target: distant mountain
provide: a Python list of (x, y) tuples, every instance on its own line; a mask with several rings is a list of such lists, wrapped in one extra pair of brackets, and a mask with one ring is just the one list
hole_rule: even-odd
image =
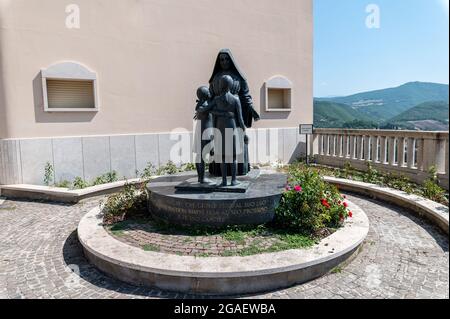
[(433, 101), (431, 102), (426, 102), (418, 105), (404, 112), (388, 121), (388, 125), (399, 128), (419, 130), (449, 130), (449, 101)]
[(354, 110), (364, 114), (370, 118), (375, 120), (380, 123), (384, 122), (420, 104), (431, 101), (449, 101), (449, 86), (444, 84), (417, 82), (410, 82), (395, 88), (391, 88), (361, 93), (345, 97), (327, 98), (319, 98), (315, 101), (323, 102), (325, 101), (340, 104), (344, 104), (350, 107)]
[(373, 122), (373, 119), (369, 116), (345, 104), (343, 104), (325, 101), (315, 100), (314, 103), (314, 121), (315, 127), (322, 128), (339, 128), (344, 127), (346, 123), (350, 123), (356, 121)]
[(429, 120), (434, 120), (448, 123), (449, 119), (449, 101), (433, 101), (423, 103), (412, 108), (391, 119), (391, 121), (406, 121)]

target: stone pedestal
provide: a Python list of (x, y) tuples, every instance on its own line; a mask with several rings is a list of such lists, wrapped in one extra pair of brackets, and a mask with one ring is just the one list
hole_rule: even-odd
[(185, 226), (221, 227), (233, 225), (255, 225), (267, 223), (273, 220), (276, 206), (278, 205), (287, 182), (287, 175), (271, 171), (264, 171), (254, 170), (250, 175), (239, 179), (241, 184), (235, 187), (219, 188), (215, 186), (195, 186), (196, 172), (185, 173), (157, 178), (146, 186), (150, 193), (149, 200), (149, 210), (154, 218), (174, 225)]

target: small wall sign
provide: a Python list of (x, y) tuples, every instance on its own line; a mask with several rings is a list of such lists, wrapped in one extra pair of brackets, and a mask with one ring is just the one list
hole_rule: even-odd
[(305, 135), (311, 135), (313, 134), (313, 130), (314, 128), (312, 124), (301, 124), (300, 127), (300, 134)]
[(309, 152), (308, 154), (309, 149), (308, 145), (309, 139), (309, 135), (312, 135), (313, 133), (314, 128), (313, 124), (300, 124), (300, 135), (306, 135), (306, 164), (309, 165)]

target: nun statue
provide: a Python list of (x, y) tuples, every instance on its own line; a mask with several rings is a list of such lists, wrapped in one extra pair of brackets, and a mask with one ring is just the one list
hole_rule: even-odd
[[(261, 118), (254, 108), (252, 97), (250, 96), (248, 84), (246, 79), (236, 63), (229, 49), (223, 49), (218, 54), (212, 76), (209, 81), (209, 86), (211, 97), (211, 102), (217, 97), (222, 95), (220, 83), (224, 76), (229, 76), (232, 80), (230, 93), (236, 96), (239, 100), (241, 105), (243, 121), (246, 128), (251, 128), (252, 126), (253, 120), (257, 121)], [(239, 158), (237, 173), (240, 176), (247, 175), (250, 170), (250, 166), (248, 152), (249, 137), (246, 134), (237, 138), (240, 140), (235, 142), (244, 148), (242, 154)], [(220, 163), (214, 162), (210, 164), (210, 174), (214, 176), (221, 176), (222, 171)], [(226, 171), (230, 173), (232, 172), (232, 168), (229, 163), (230, 167)], [(214, 119), (214, 127), (216, 127), (217, 119)]]

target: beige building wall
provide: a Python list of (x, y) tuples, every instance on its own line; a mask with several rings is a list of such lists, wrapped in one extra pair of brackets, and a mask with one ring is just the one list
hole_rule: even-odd
[[(313, 29), (312, 12), (312, 0), (229, 0), (225, 2), (217, 0), (75, 0), (71, 1), (49, 0), (0, 0), (0, 138), (52, 137), (167, 132), (175, 128), (185, 128), (191, 131), (196, 87), (207, 84), (218, 52), (222, 48), (230, 48), (248, 79), (256, 110), (261, 113), (262, 120), (256, 124), (255, 128), (294, 127), (301, 123), (313, 123), (312, 71)], [(44, 113), (40, 70), (60, 61), (76, 61), (97, 73), (100, 110), (95, 113)], [(274, 75), (283, 75), (293, 83), (291, 112), (265, 112), (263, 84)], [(70, 3), (78, 4), (81, 11), (81, 29), (66, 29), (66, 6)]]

